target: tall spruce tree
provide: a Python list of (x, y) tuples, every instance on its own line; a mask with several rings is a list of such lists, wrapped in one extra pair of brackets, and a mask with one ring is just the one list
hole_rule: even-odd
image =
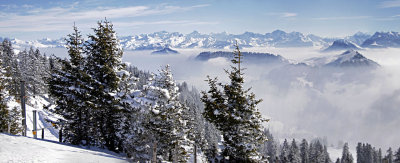
[(94, 35), (88, 35), (89, 39), (86, 43), (85, 50), (87, 63), (85, 67), (86, 73), (91, 76), (92, 81), (91, 84), (92, 90), (91, 90), (93, 110), (92, 111), (94, 130), (94, 137), (97, 146), (106, 147), (110, 150), (118, 152), (122, 150), (122, 145), (118, 135), (118, 130), (121, 119), (121, 113), (123, 110), (123, 106), (116, 96), (118, 92), (118, 89), (121, 79), (117, 73), (121, 71), (126, 65), (122, 63), (121, 59), (122, 59), (123, 52), (118, 39), (112, 25), (109, 21), (106, 20), (98, 22), (98, 27), (93, 29), (94, 31)]
[(394, 157), (394, 158), (393, 162), (396, 163), (400, 163), (400, 146), (399, 149), (395, 152)]
[(95, 126), (92, 126), (91, 117), (92, 117), (91, 112), (92, 104), (90, 94), (92, 90), (90, 86), (91, 82), (91, 78), (84, 70), (85, 62), (82, 55), (83, 51), (83, 40), (81, 35), (76, 26), (73, 26), (74, 33), (68, 35), (66, 40), (68, 52), (70, 59), (68, 60), (57, 59), (58, 62), (62, 64), (61, 69), (53, 68), (51, 77), (49, 81), (50, 94), (55, 100), (57, 105), (56, 106), (55, 111), (66, 120), (63, 129), (64, 141), (68, 142), (72, 144), (93, 145), (92, 134), (91, 132)]
[(301, 161), (301, 159), (299, 149), (295, 140), (296, 139), (293, 139), (290, 147), (289, 152), (288, 158), (289, 162), (294, 163), (300, 163)]
[(300, 151), (301, 163), (309, 163), (309, 148), (308, 143), (306, 139), (303, 139), (300, 145)]
[(285, 139), (281, 147), (280, 154), (280, 156), (279, 157), (281, 162), (289, 162), (289, 158), (288, 158), (290, 150), (290, 147), (288, 142), (287, 139)]
[(391, 146), (387, 151), (387, 156), (386, 154), (385, 160), (389, 163), (393, 163), (393, 152)]
[(350, 152), (349, 151), (348, 143), (345, 143), (343, 148), (341, 160), (341, 163), (353, 163), (353, 158)]
[[(258, 151), (259, 145), (263, 144), (266, 139), (263, 133), (263, 129), (262, 122), (264, 121), (256, 106), (262, 101), (260, 100), (256, 100), (254, 94), (249, 92), (250, 89), (244, 89), (243, 86), (244, 82), (243, 73), (241, 66), (242, 61), (241, 60), (242, 56), (238, 45), (236, 44), (236, 48), (234, 52), (234, 57), (232, 60), (233, 66), (231, 66), (231, 71), (226, 71), (230, 79), (230, 83), (226, 84), (218, 83), (216, 79), (207, 78), (210, 89), (208, 92), (202, 92), (203, 94), (202, 100), (205, 105), (204, 117), (218, 128), (222, 133), (224, 140), (224, 147), (223, 156), (232, 162), (256, 162), (262, 159), (260, 154)], [(223, 91), (219, 90), (218, 86), (222, 87)]]
[[(7, 107), (6, 100), (6, 96), (8, 96), (8, 92), (6, 90), (6, 78), (7, 80), (6, 74), (5, 76), (6, 71), (3, 67), (2, 61), (1, 57), (0, 60), (0, 132), (6, 132), (8, 131), (9, 117), (9, 111)], [(4, 55), (2, 47), (0, 45), (0, 56)]]

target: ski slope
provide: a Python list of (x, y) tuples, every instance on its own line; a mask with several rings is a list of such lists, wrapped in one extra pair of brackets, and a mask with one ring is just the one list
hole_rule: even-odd
[(72, 162), (76, 163), (83, 162), (105, 162), (110, 163), (129, 162), (124, 157), (115, 153), (109, 151), (96, 149), (92, 150), (79, 147), (56, 142), (54, 141), (43, 140), (20, 136), (16, 136), (4, 134), (0, 134), (0, 162), (34, 162), (47, 163), (45, 162), (54, 163), (68, 163)]

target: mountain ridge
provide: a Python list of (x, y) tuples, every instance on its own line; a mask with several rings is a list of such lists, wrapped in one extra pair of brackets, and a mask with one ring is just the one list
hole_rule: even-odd
[[(359, 46), (368, 48), (385, 47), (400, 47), (400, 35), (396, 32), (377, 32), (372, 36), (366, 33), (358, 32), (350, 36), (339, 38), (340, 37), (334, 38), (322, 37), (312, 34), (304, 34), (300, 32), (287, 32), (280, 30), (276, 30), (265, 34), (250, 32), (245, 32), (241, 34), (230, 34), (225, 32), (204, 34), (197, 31), (186, 34), (175, 32), (171, 32), (163, 31), (146, 34), (133, 35), (129, 36), (123, 36), (119, 37), (122, 48), (126, 50), (160, 50), (167, 46), (177, 49), (195, 48), (212, 49), (232, 49), (237, 40), (240, 46), (245, 48), (256, 47), (311, 47), (315, 46), (322, 47), (327, 47), (332, 44), (335, 40), (342, 39), (350, 41)], [(30, 41), (19, 40), (14, 38), (9, 40), (11, 40), (16, 49), (22, 50), (31, 46), (38, 48), (52, 48), (65, 47), (65, 41), (63, 38), (57, 39), (51, 39), (47, 38)], [(0, 38), (1, 41), (5, 38)]]

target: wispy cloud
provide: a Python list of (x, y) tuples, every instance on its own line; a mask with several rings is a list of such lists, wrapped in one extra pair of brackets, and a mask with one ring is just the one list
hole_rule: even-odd
[[(173, 13), (189, 11), (194, 9), (208, 6), (208, 4), (200, 4), (202, 5), (187, 6), (181, 7), (183, 6), (159, 5), (154, 7), (146, 6), (134, 6), (107, 8), (99, 8), (81, 11), (76, 9), (74, 5), (67, 8), (55, 7), (46, 9), (40, 8), (31, 9), (19, 14), (12, 13), (0, 12), (0, 30), (5, 31), (57, 31), (68, 30), (70, 27), (72, 22), (77, 22), (82, 24), (103, 19), (105, 17), (118, 21), (120, 19), (127, 19), (135, 17), (140, 17), (169, 14)], [(154, 22), (150, 22), (147, 24), (154, 24)], [(141, 23), (135, 22), (138, 24), (144, 24), (146, 23)], [(133, 25), (134, 23), (129, 23)]]
[(384, 1), (380, 3), (379, 7), (382, 8), (389, 8), (400, 7), (400, 0), (393, 0), (389, 1)]
[(179, 21), (173, 20), (166, 20), (162, 21), (143, 21), (125, 22), (114, 22), (115, 25), (119, 27), (133, 27), (137, 26), (154, 25), (178, 25), (182, 26), (191, 25), (211, 25), (220, 24), (217, 22), (197, 21), (189, 20), (177, 20)]
[(295, 17), (299, 14), (291, 12), (274, 12), (272, 13), (267, 13), (267, 15), (280, 17), (283, 18)]
[(325, 17), (311, 18), (314, 20), (324, 20), (322, 21), (329, 20), (352, 20), (363, 19), (367, 19), (372, 17), (370, 16), (347, 16), (343, 17)]

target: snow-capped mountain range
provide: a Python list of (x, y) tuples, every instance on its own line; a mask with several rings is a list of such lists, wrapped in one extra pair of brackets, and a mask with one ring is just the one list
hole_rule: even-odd
[[(368, 34), (359, 32), (351, 36), (340, 38), (327, 38), (318, 36), (311, 34), (307, 35), (299, 32), (292, 32), (288, 33), (281, 30), (276, 30), (272, 32), (263, 34), (250, 32), (246, 32), (242, 34), (229, 34), (225, 32), (219, 33), (202, 34), (196, 31), (188, 34), (184, 34), (176, 32), (168, 32), (164, 31), (147, 34), (143, 34), (119, 37), (122, 47), (126, 50), (159, 50), (168, 47), (181, 49), (188, 48), (221, 49), (230, 49), (237, 40), (240, 47), (263, 47), (267, 46), (276, 47), (309, 47), (313, 46), (328, 47), (336, 40), (342, 39), (353, 43), (356, 45), (367, 48), (386, 47), (400, 47), (400, 36), (398, 32), (377, 32), (372, 36)], [(46, 48), (65, 47), (65, 40), (62, 38), (53, 40), (46, 38), (45, 39), (30, 41), (25, 41), (17, 39), (11, 39), (12, 42), (15, 48), (20, 50), (32, 46), (38, 48)], [(5, 38), (0, 38), (1, 41)]]

